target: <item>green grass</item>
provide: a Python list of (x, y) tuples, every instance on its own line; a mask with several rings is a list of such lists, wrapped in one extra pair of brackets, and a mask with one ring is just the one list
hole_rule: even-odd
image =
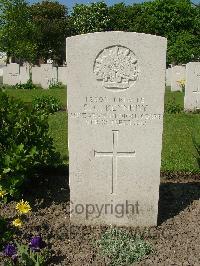
[(62, 157), (65, 162), (68, 162), (68, 149), (67, 130), (67, 113), (65, 112), (58, 112), (49, 116), (49, 127), (50, 135), (53, 137), (54, 141), (55, 148), (60, 152)]
[[(196, 157), (197, 155), (191, 136), (195, 136), (198, 143), (200, 143), (200, 114), (189, 114), (183, 112), (178, 114), (169, 114), (165, 113), (164, 118), (163, 146), (162, 153), (162, 164), (161, 171), (184, 172), (200, 172)], [(59, 112), (50, 116), (49, 121), (50, 129), (50, 133), (54, 140), (56, 149), (59, 151), (66, 162), (68, 161), (67, 129), (67, 116), (66, 112)], [(54, 90), (33, 90), (28, 91), (20, 90), (12, 90), (10, 89), (5, 92), (11, 96), (19, 98), (25, 102), (32, 102), (33, 97), (41, 95), (51, 95), (60, 99), (62, 103), (66, 106), (66, 90), (62, 89)], [(180, 105), (183, 109), (183, 104), (184, 94), (181, 92), (171, 92), (167, 88), (165, 96), (165, 106), (173, 100), (175, 104)]]
[(47, 96), (53, 96), (57, 98), (61, 101), (62, 105), (62, 106), (66, 107), (67, 103), (67, 98), (66, 89), (52, 89), (48, 90), (40, 89), (31, 90), (27, 90), (17, 89), (19, 90), (13, 89), (6, 89), (5, 91), (7, 95), (8, 95), (15, 98), (20, 99), (26, 103), (31, 103), (34, 97), (46, 95)]
[(179, 114), (165, 114), (164, 119), (163, 143), (162, 158), (162, 165), (161, 169), (164, 171), (181, 172), (200, 172), (200, 170), (195, 156), (197, 156), (197, 152), (192, 141), (193, 135), (199, 144), (200, 142), (200, 115), (196, 114), (189, 114), (181, 113)]
[(170, 102), (175, 101), (176, 104), (181, 106), (183, 110), (184, 106), (184, 93), (179, 91), (171, 92), (170, 87), (168, 87), (166, 88), (165, 97), (165, 104), (169, 103)]

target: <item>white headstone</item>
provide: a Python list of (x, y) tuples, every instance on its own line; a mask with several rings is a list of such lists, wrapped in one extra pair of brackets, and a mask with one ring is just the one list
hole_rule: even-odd
[(200, 109), (200, 62), (191, 62), (186, 65), (186, 84), (185, 91), (184, 106), (185, 110), (189, 110), (193, 111), (199, 109)]
[(41, 75), (41, 68), (37, 66), (33, 66), (35, 67), (32, 67), (32, 83), (36, 85), (41, 85), (42, 76)]
[(26, 66), (24, 66), (20, 67), (20, 83), (22, 84), (26, 84), (30, 79), (30, 70), (28, 65)]
[(167, 68), (166, 71), (166, 86), (171, 86), (171, 68)]
[(186, 70), (185, 66), (173, 66), (171, 70), (171, 91), (182, 91), (182, 88), (180, 84), (183, 80), (184, 82), (186, 78)]
[(10, 63), (10, 65), (9, 63), (5, 69), (4, 67), (3, 80), (3, 84), (10, 85), (15, 85), (20, 83), (20, 68), (19, 64), (15, 63)]
[(58, 78), (57, 69), (55, 66), (54, 68), (52, 64), (41, 64), (41, 84), (42, 88), (47, 89), (48, 89), (50, 85), (56, 84), (58, 82)]
[(67, 85), (67, 67), (58, 67), (58, 82), (60, 82), (65, 85)]
[(75, 224), (112, 224), (130, 226), (149, 226), (157, 224), (162, 140), (165, 82), (166, 51), (167, 43), (165, 38), (140, 33), (118, 32), (103, 32), (83, 35), (67, 38), (68, 86), (68, 118), (69, 164), (71, 203), (71, 221)]

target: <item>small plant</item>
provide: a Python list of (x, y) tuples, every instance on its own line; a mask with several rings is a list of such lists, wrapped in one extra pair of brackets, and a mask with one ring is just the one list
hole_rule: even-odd
[[(7, 219), (3, 218), (5, 217), (0, 216), (0, 236), (1, 234), (0, 243), (0, 250), (2, 250), (3, 246), (4, 245), (12, 239), (14, 232), (14, 230), (21, 228), (23, 225), (23, 221), (25, 217), (31, 210), (31, 208), (28, 202), (23, 200), (21, 200), (18, 204), (17, 202), (16, 208), (15, 208), (17, 212), (17, 218), (16, 218), (11, 222)], [(3, 202), (6, 204), (6, 197), (7, 193), (4, 193), (0, 200), (1, 200), (0, 203)], [(2, 189), (0, 189), (0, 194), (2, 191)]]
[(181, 88), (184, 93), (185, 91), (185, 81), (186, 83), (185, 79), (181, 79), (183, 80), (178, 80), (177, 82), (178, 84)]
[(166, 105), (165, 108), (165, 112), (169, 114), (177, 114), (182, 112), (182, 109), (181, 105), (180, 105), (175, 102), (175, 98), (174, 97), (172, 101), (171, 99)]
[(33, 108), (34, 110), (38, 111), (42, 111), (48, 114), (52, 114), (60, 110), (61, 110), (62, 106), (60, 100), (52, 96), (44, 96), (40, 97), (35, 97), (32, 102)]
[(40, 236), (36, 236), (34, 237), (33, 237), (28, 245), (24, 245), (16, 243), (16, 245), (12, 244), (8, 244), (5, 248), (4, 251), (4, 255), (6, 259), (5, 266), (14, 266), (12, 265), (21, 266), (25, 265), (32, 266), (41, 266), (46, 265), (46, 262), (48, 258), (48, 253), (46, 249), (45, 248), (45, 244)]
[(65, 89), (66, 88), (62, 83), (58, 82), (59, 83), (52, 83), (49, 85), (49, 89)]
[(30, 79), (26, 84), (17, 84), (12, 87), (15, 89), (20, 89), (27, 90), (36, 89), (36, 87), (32, 82)]
[(144, 256), (150, 254), (152, 251), (152, 247), (138, 236), (133, 237), (128, 233), (124, 230), (114, 229), (109, 229), (102, 235), (101, 239), (97, 241), (97, 245), (99, 248), (102, 255), (110, 259), (110, 265), (115, 266), (125, 265), (129, 265), (134, 262), (140, 261)]

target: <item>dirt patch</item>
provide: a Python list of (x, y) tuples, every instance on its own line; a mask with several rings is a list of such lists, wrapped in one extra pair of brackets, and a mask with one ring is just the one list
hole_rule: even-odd
[[(33, 210), (24, 228), (17, 234), (16, 238), (21, 241), (28, 241), (32, 235), (38, 234), (42, 235), (48, 246), (51, 252), (51, 259), (48, 263), (49, 266), (56, 265), (108, 265), (108, 260), (99, 255), (94, 243), (107, 228), (105, 227), (77, 227), (70, 225), (69, 216), (69, 189), (68, 185), (67, 174), (56, 176), (53, 174), (42, 183), (35, 179), (35, 187), (29, 188), (23, 197), (31, 203)], [(152, 244), (155, 252), (139, 263), (133, 265), (200, 265), (200, 221), (199, 217), (200, 211), (200, 178), (191, 179), (188, 181), (180, 177), (163, 181), (160, 187), (160, 195), (158, 225), (157, 227), (148, 228), (147, 230), (140, 229), (144, 236), (144, 238)], [(5, 208), (0, 209), (1, 213), (7, 217), (12, 218), (14, 214), (13, 209), (15, 202), (12, 202)], [(130, 233), (135, 234), (135, 229), (129, 228)], [(3, 265), (2, 258), (0, 264)]]

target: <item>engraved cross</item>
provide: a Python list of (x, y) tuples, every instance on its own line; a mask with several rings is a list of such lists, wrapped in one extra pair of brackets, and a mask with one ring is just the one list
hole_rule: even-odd
[(111, 194), (115, 193), (114, 192), (115, 186), (114, 182), (115, 184), (117, 181), (118, 157), (135, 157), (136, 153), (135, 151), (131, 152), (118, 152), (118, 139), (119, 131), (117, 130), (113, 130), (112, 133), (112, 144), (113, 148), (111, 152), (99, 152), (95, 150), (94, 151), (94, 156), (97, 157), (111, 157), (112, 159), (112, 172), (111, 189)]

